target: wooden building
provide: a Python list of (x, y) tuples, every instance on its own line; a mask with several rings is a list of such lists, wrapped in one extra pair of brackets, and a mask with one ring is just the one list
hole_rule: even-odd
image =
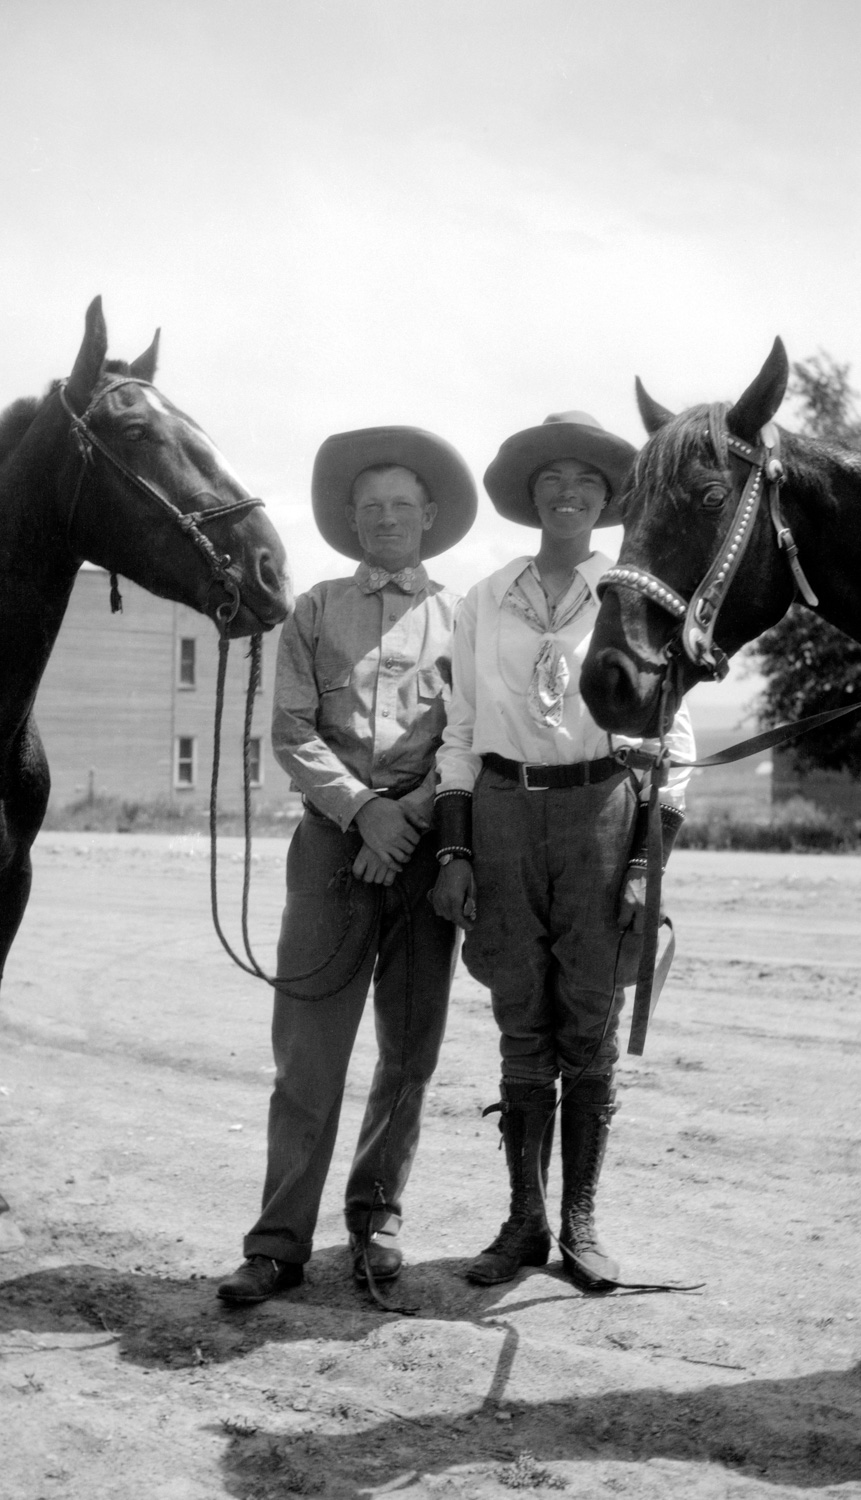
[[(70, 605), (37, 697), (36, 715), (51, 767), (53, 807), (63, 807), (87, 799), (108, 797), (131, 803), (156, 803), (197, 808), (208, 806), (212, 761), (214, 715), (218, 657), (218, 635), (213, 622), (189, 608), (154, 596), (122, 578), (123, 613), (110, 614), (108, 577), (101, 569), (83, 568), (77, 578)], [(262, 683), (254, 706), (252, 760), (255, 804), (276, 808), (286, 804), (290, 782), (272, 755), (270, 739), (272, 692), (279, 632), (277, 628), (263, 636)], [(242, 806), (241, 746), (249, 665), (247, 640), (231, 641), (226, 685), (218, 803), (228, 811)]]

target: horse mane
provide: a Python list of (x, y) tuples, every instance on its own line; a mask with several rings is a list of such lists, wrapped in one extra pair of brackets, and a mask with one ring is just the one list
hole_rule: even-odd
[(788, 479), (808, 491), (825, 498), (833, 498), (832, 481), (836, 474), (841, 474), (857, 485), (861, 477), (861, 452), (840, 441), (814, 438), (781, 430), (781, 455), (784, 460)]
[(0, 462), (6, 459), (17, 447), (30, 427), (41, 403), (40, 398), (28, 397), (16, 400), (0, 414)]
[[(29, 429), (45, 397), (24, 397), (16, 400), (0, 413), (0, 463), (10, 456), (20, 443)], [(104, 362), (103, 374), (124, 376), (130, 374), (130, 367), (127, 362), (117, 359), (111, 359)], [(47, 388), (46, 397), (55, 388), (56, 382)]]

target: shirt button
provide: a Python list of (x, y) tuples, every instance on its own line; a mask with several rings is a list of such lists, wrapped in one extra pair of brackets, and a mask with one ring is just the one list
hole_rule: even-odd
[(396, 613), (393, 612), (389, 614), (388, 618), (390, 622), (396, 621), (397, 617)]
[(389, 715), (389, 710), (384, 708), (381, 712), (381, 716), (384, 717), (388, 717)]
[(394, 664), (393, 658), (386, 658), (385, 665), (387, 669), (391, 669)]

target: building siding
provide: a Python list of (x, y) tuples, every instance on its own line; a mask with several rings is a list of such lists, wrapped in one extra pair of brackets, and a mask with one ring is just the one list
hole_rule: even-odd
[[(123, 612), (110, 615), (108, 575), (95, 568), (80, 571), (66, 616), (38, 694), (36, 716), (51, 767), (53, 808), (63, 807), (89, 796), (197, 807), (208, 805), (218, 658), (218, 634), (211, 621), (187, 607), (157, 598), (127, 580), (121, 580)], [(218, 801), (228, 811), (242, 806), (241, 751), (248, 667), (248, 641), (231, 642), (227, 669)], [(261, 742), (262, 785), (253, 792), (255, 803), (277, 808), (286, 802), (290, 782), (272, 755), (270, 736), (272, 696), (279, 629), (263, 636), (263, 686), (255, 701), (252, 732)], [(196, 740), (196, 783), (192, 788), (175, 786), (176, 740), (183, 735)], [(179, 643), (182, 638), (195, 640), (196, 686), (179, 686)]]

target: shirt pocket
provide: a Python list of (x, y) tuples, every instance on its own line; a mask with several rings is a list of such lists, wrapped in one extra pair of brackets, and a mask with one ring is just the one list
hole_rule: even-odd
[(318, 690), (321, 695), (349, 687), (353, 673), (353, 665), (338, 652), (318, 652), (315, 662), (315, 672)]
[(341, 657), (332, 656), (316, 660), (315, 667), (318, 695), (317, 729), (325, 736), (344, 729), (350, 718), (354, 700), (351, 689), (353, 673), (351, 666)]
[(445, 662), (426, 667), (419, 668), (417, 674), (417, 694), (419, 702), (427, 704), (438, 700), (446, 705), (451, 699), (451, 669), (449, 663)]

